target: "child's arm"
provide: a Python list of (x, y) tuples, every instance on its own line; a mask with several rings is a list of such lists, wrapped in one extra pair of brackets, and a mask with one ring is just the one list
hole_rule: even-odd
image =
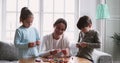
[(101, 42), (100, 41), (98, 32), (95, 32), (94, 41), (93, 43), (88, 43), (89, 45), (87, 46), (94, 48), (100, 48)]
[(40, 41), (39, 40), (35, 42), (32, 42), (28, 43), (28, 47), (31, 47), (29, 48), (34, 47), (37, 45), (38, 47), (40, 45)]
[(77, 42), (76, 47), (81, 48), (81, 47), (84, 48), (88, 46), (89, 44), (85, 42), (81, 42), (79, 43), (78, 44)]
[(78, 48), (82, 47), (82, 48), (86, 47), (99, 48), (100, 48), (100, 40), (97, 32), (95, 32), (94, 39), (95, 40), (91, 43), (92, 42), (81, 42), (76, 44), (76, 45)]
[(20, 35), (22, 35), (19, 29), (17, 29), (15, 33), (14, 42), (15, 46), (19, 48), (28, 48), (28, 43), (22, 42), (21, 41), (22, 36)]
[(89, 47), (96, 48), (100, 48), (100, 43), (92, 43), (82, 42), (77, 44), (76, 43), (76, 47), (81, 48)]

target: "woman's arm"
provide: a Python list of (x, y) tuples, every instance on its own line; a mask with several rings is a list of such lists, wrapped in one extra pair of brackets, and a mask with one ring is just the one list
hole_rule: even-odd
[(40, 56), (45, 57), (49, 56), (50, 55), (50, 51), (52, 50), (46, 50), (48, 49), (46, 48), (50, 46), (47, 46), (47, 42), (48, 41), (50, 40), (46, 37), (48, 36), (44, 36), (42, 41), (40, 45)]

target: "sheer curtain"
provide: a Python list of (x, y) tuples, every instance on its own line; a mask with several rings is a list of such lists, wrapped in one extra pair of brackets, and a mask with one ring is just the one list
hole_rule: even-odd
[[(1, 27), (2, 23), (1, 25), (2, 21), (2, 16), (1, 18), (2, 14), (2, 0), (0, 0), (0, 34), (1, 36), (1, 31), (2, 25)], [(1, 41), (1, 37), (0, 35), (0, 39)]]

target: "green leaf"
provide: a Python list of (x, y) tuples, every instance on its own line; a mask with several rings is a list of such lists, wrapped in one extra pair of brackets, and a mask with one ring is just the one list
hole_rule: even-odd
[(120, 33), (114, 33), (113, 36), (110, 37), (113, 38), (115, 40), (116, 40), (120, 41)]

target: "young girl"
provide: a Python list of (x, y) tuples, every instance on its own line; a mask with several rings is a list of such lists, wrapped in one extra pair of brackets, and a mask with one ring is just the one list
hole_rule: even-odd
[(33, 18), (34, 18), (32, 13), (27, 7), (23, 7), (21, 10), (20, 18), (20, 22), (23, 24), (17, 29), (16, 30), (14, 41), (15, 46), (18, 48), (19, 52), (19, 63), (33, 63), (35, 56), (36, 58), (39, 54), (37, 47), (40, 45), (40, 41), (38, 40), (40, 40), (39, 35), (36, 29), (32, 27), (31, 26), (33, 22)]
[(98, 32), (94, 30), (91, 29), (92, 25), (92, 23), (91, 19), (87, 16), (82, 16), (79, 20), (77, 24), (78, 29), (82, 30), (81, 31), (79, 35), (79, 37), (78, 44), (76, 45), (79, 49), (78, 53), (77, 54), (78, 58), (79, 57), (85, 58), (93, 62), (92, 57), (91, 56), (94, 48), (100, 48), (100, 40), (98, 34)]

